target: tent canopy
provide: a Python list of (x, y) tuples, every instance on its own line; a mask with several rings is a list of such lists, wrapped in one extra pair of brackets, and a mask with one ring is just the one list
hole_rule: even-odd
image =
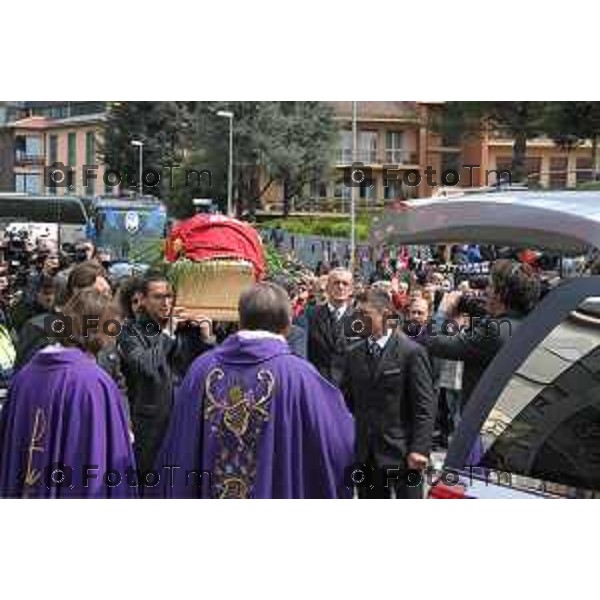
[(512, 246), (521, 246), (566, 252), (583, 252), (590, 247), (600, 248), (600, 192), (579, 192), (575, 191), (543, 192), (502, 192), (438, 199), (424, 199), (408, 201), (388, 210), (381, 216), (374, 219), (371, 235), (373, 244), (397, 244), (485, 243)]

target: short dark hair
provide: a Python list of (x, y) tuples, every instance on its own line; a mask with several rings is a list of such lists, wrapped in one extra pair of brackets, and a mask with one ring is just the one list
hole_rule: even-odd
[(146, 273), (140, 283), (140, 285), (137, 291), (139, 291), (145, 296), (147, 295), (150, 287), (153, 283), (166, 283), (171, 284), (168, 278), (163, 272), (154, 270)]
[(277, 284), (264, 282), (256, 284), (243, 292), (240, 297), (238, 305), (241, 329), (256, 330), (264, 330), (274, 333), (279, 334), (286, 330), (291, 324), (292, 316), (291, 303), (285, 290)]
[(373, 307), (379, 312), (385, 313), (386, 312), (393, 312), (393, 305), (389, 294), (385, 290), (374, 288), (372, 288), (367, 291), (357, 296), (357, 302), (360, 304), (367, 304)]
[(98, 263), (94, 259), (80, 263), (73, 268), (69, 274), (66, 287), (66, 298), (69, 299), (79, 290), (85, 289), (93, 286), (98, 276), (108, 278), (105, 269)]
[(130, 276), (121, 282), (118, 289), (118, 299), (121, 310), (124, 316), (131, 318), (135, 316), (132, 310), (132, 301), (134, 294), (142, 291), (143, 279), (139, 276)]
[(493, 264), (490, 274), (493, 290), (508, 309), (525, 315), (533, 308), (540, 298), (541, 288), (540, 280), (530, 265), (512, 261), (508, 259), (500, 259)]
[(53, 290), (54, 292), (55, 285), (54, 281), (54, 277), (48, 274), (43, 274), (40, 278), (37, 287), (36, 291), (39, 292)]

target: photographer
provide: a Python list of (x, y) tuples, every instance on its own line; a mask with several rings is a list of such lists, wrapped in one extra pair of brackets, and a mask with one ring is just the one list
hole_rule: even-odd
[(11, 309), (10, 314), (10, 320), (15, 332), (20, 331), (25, 322), (34, 317), (41, 314), (51, 312), (54, 302), (54, 280), (52, 276), (48, 274), (42, 274), (37, 282), (37, 289), (34, 290), (32, 299), (27, 298), (24, 294), (20, 299)]
[[(47, 337), (46, 324), (46, 317), (56, 311), (56, 299), (55, 306), (46, 312), (37, 315), (27, 320), (17, 332), (18, 339), (16, 369), (20, 368), (40, 349), (51, 343), (51, 338)], [(88, 288), (93, 288), (100, 295), (111, 296), (111, 290), (102, 267), (93, 261), (80, 263), (71, 271), (67, 281), (66, 289), (64, 295), (60, 300), (60, 305), (66, 304), (78, 291)]]
[[(483, 373), (505, 341), (516, 332), (520, 323), (537, 302), (540, 294), (540, 282), (530, 266), (506, 260), (498, 260), (492, 267), (484, 304), (481, 300), (459, 291), (447, 293), (442, 300), (435, 321), (437, 335), (422, 336), (419, 341), (425, 345), (432, 356), (464, 362), (462, 388), (464, 401), (467, 401)], [(472, 322), (470, 329), (463, 329), (455, 335), (445, 335), (441, 330), (443, 323), (465, 312), (469, 313)], [(473, 314), (484, 308), (485, 316), (481, 319), (479, 314)]]

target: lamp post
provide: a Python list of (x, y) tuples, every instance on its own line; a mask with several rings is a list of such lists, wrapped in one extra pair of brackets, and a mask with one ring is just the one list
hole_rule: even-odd
[(132, 146), (139, 148), (139, 195), (141, 199), (143, 192), (143, 147), (144, 145), (142, 141), (138, 140), (133, 140), (131, 143)]
[(233, 212), (232, 197), (233, 175), (233, 122), (234, 114), (229, 111), (217, 111), (217, 116), (229, 119), (229, 150), (228, 173), (227, 196), (227, 215), (231, 217)]
[[(356, 204), (358, 188), (354, 185), (351, 188), (351, 204), (350, 208), (351, 218), (351, 229), (350, 252), (350, 271), (354, 274), (355, 267), (356, 245)], [(357, 144), (357, 102), (353, 100), (352, 107), (352, 162), (354, 163), (358, 161)]]

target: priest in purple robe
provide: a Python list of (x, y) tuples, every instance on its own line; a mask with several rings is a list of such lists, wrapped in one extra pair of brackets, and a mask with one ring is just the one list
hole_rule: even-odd
[(303, 359), (292, 354), (285, 338), (291, 324), (291, 309), (288, 296), (280, 286), (261, 282), (243, 293), (239, 303), (240, 331), (230, 337), (218, 348), (198, 358), (191, 367), (178, 393), (167, 435), (155, 465), (155, 471), (160, 474), (160, 483), (144, 492), (147, 497), (202, 498), (350, 498), (352, 490), (344, 484), (344, 470), (353, 462), (354, 424), (340, 391), (321, 376), (313, 366)]
[(83, 331), (85, 321), (92, 326), (97, 315), (96, 328), (103, 327), (101, 315), (108, 313), (110, 299), (88, 290), (77, 293), (65, 311), (65, 319), (71, 319), (73, 337), (38, 351), (26, 366), (21, 369), (12, 382), (7, 400), (0, 414), (0, 498), (134, 498), (138, 496), (138, 481), (124, 404), (118, 387), (109, 375), (96, 364), (94, 353), (100, 348), (98, 336), (89, 331), (86, 336)]

